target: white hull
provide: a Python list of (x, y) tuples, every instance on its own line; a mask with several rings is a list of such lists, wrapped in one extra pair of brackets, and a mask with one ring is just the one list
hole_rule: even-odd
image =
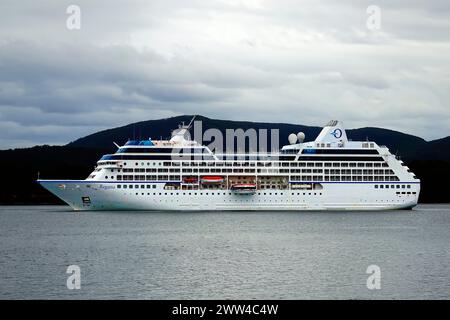
[[(229, 190), (163, 190), (163, 183), (154, 183), (156, 188), (149, 189), (145, 188), (148, 183), (129, 182), (139, 188), (127, 189), (118, 189), (116, 183), (104, 182), (97, 182), (82, 180), (77, 181), (69, 180), (60, 181), (44, 180), (38, 180), (40, 184), (71, 206), (75, 210), (137, 210), (160, 211), (241, 211), (301, 211), (324, 210), (376, 210), (409, 209), (417, 205), (420, 188), (420, 184), (408, 182), (339, 183), (323, 183), (323, 190), (259, 190), (254, 194), (236, 194)], [(394, 186), (394, 188), (375, 189), (374, 184)], [(396, 188), (397, 185), (401, 186), (405, 185), (408, 189)], [(90, 202), (86, 202), (87, 197)]]

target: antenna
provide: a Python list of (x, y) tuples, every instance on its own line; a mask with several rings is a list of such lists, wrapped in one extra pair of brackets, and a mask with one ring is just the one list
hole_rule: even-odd
[(112, 143), (118, 148), (120, 148), (120, 146), (115, 142)]
[(196, 115), (194, 115), (187, 127), (188, 130), (191, 126), (196, 117)]

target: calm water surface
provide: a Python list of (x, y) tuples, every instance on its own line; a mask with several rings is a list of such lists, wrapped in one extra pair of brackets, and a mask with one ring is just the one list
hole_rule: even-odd
[[(450, 299), (450, 205), (420, 205), (414, 211), (364, 212), (268, 213), (246, 212), (212, 213), (74, 212), (67, 207), (49, 206), (18, 206), (0, 207), (0, 299), (109, 299), (350, 299)], [(368, 290), (366, 268), (374, 263), (381, 268), (381, 290)], [(78, 265), (81, 269), (81, 290), (68, 290), (66, 285), (68, 265)]]

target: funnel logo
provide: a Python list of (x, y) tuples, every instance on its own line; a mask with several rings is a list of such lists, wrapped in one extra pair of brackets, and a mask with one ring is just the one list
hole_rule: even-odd
[(332, 135), (336, 138), (338, 139), (342, 137), (342, 130), (340, 129), (335, 129), (335, 130), (331, 132), (331, 136)]

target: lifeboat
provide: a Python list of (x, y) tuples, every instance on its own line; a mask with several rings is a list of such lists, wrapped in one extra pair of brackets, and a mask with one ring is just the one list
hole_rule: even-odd
[(256, 192), (256, 184), (236, 184), (231, 187), (231, 189), (232, 191), (237, 194), (255, 194)]
[(312, 185), (310, 184), (292, 184), (291, 187), (291, 189), (297, 189), (310, 190), (312, 189)]
[(198, 179), (197, 181), (197, 177), (186, 177), (184, 178), (183, 179), (183, 183), (197, 183)]
[(223, 177), (219, 176), (206, 176), (201, 178), (201, 182), (204, 184), (219, 184), (224, 182), (225, 181)]

